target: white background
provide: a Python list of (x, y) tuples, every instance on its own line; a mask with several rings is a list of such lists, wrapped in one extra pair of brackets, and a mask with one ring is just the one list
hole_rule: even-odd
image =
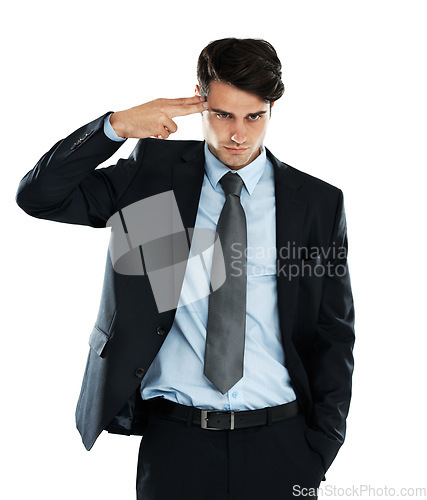
[[(33, 219), (20, 210), (13, 200), (19, 181), (55, 142), (107, 111), (123, 109), (159, 97), (193, 96), (197, 55), (210, 40), (228, 36), (265, 38), (275, 46), (282, 61), (286, 93), (276, 104), (265, 144), (283, 161), (339, 187), (344, 191), (350, 244), (349, 260), (357, 314), (357, 341), (353, 399), (349, 418), (347, 440), (321, 486), (350, 488), (365, 484), (374, 488), (427, 487), (425, 451), (426, 338), (425, 205), (426, 134), (427, 130), (426, 7), (425, 1), (365, 1), (235, 2), (219, 0), (207, 3), (75, 0), (69, 3), (27, 0), (3, 6), (1, 26), (2, 75), (1, 108), (2, 172), (0, 189), (2, 230), (1, 259), (1, 434), (2, 476), (0, 494), (3, 499), (133, 499), (139, 438), (103, 434), (89, 454), (83, 447), (74, 425), (74, 412), (88, 351), (87, 341), (99, 304), (109, 231)], [(179, 131), (174, 137), (201, 139), (200, 116), (178, 118)], [(136, 142), (128, 141), (110, 161), (129, 154)]]

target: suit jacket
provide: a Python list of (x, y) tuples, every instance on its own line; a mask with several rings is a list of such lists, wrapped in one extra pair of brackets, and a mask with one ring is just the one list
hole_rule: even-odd
[[(276, 204), (277, 278), (279, 317), (286, 364), (294, 389), (307, 421), (306, 437), (311, 447), (321, 455), (326, 471), (344, 440), (351, 391), (351, 379), (353, 368), (354, 310), (346, 259), (347, 237), (342, 193), (339, 189), (279, 161), (267, 149), (267, 154), (274, 167)], [(122, 159), (111, 167), (96, 169), (98, 165), (108, 159), (121, 145), (105, 137), (103, 130), (104, 115), (79, 129), (55, 145), (21, 181), (17, 194), (17, 204), (33, 217), (105, 228), (106, 221), (120, 209), (140, 200), (173, 189), (185, 228), (194, 228), (204, 172), (204, 154), (202, 141), (164, 141), (153, 139), (139, 140), (129, 159)], [(172, 325), (176, 309), (159, 314), (147, 276), (126, 276), (115, 272), (108, 252), (102, 295), (98, 315), (89, 339), (90, 349), (81, 391), (76, 410), (76, 424), (88, 451), (102, 431), (125, 434), (143, 434), (146, 412), (139, 390), (141, 381), (160, 348)], [(292, 255), (288, 248), (308, 248), (305, 255)]]

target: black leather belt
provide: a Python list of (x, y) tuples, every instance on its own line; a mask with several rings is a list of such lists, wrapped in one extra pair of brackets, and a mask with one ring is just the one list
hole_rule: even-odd
[(232, 411), (222, 410), (203, 410), (194, 407), (178, 404), (161, 397), (145, 400), (149, 410), (156, 414), (163, 415), (175, 420), (186, 422), (191, 418), (191, 423), (207, 430), (231, 430), (250, 427), (267, 425), (270, 421), (275, 422), (296, 416), (301, 411), (297, 401), (293, 401), (282, 405), (266, 408), (253, 410)]

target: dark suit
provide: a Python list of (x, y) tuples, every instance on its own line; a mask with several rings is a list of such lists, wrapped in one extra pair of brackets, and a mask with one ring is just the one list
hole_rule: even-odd
[[(274, 167), (277, 217), (276, 236), (278, 249), (306, 247), (309, 251), (307, 255), (288, 256), (279, 251), (277, 285), (280, 324), (287, 368), (296, 394), (308, 422), (307, 440), (323, 459), (325, 470), (329, 467), (344, 439), (351, 389), (354, 310), (345, 254), (335, 252), (338, 247), (346, 248), (346, 227), (342, 194), (339, 189), (282, 163), (266, 151)], [(17, 195), (18, 205), (32, 216), (56, 221), (102, 227), (115, 212), (135, 202), (162, 192), (173, 190), (185, 228), (194, 228), (204, 171), (203, 141), (161, 141), (153, 139), (140, 140), (129, 158), (107, 168), (95, 170), (96, 166), (110, 157), (121, 145), (106, 138), (103, 129), (104, 115), (78, 130), (54, 146), (21, 181)], [(141, 380), (155, 357), (173, 323), (175, 310), (159, 313), (157, 309), (147, 276), (127, 276), (115, 273), (108, 254), (104, 284), (98, 316), (90, 337), (90, 351), (76, 414), (77, 425), (86, 448), (90, 449), (102, 430), (124, 434), (143, 434), (146, 414), (139, 390)], [(330, 266), (326, 276), (312, 272), (320, 264)], [(289, 275), (290, 266), (298, 276), (291, 279)], [(319, 256), (313, 255), (312, 249), (320, 249)]]

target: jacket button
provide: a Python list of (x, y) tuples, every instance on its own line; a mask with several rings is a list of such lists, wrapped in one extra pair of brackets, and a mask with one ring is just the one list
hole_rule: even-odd
[(166, 332), (165, 328), (161, 327), (158, 327), (156, 331), (158, 335), (163, 336), (167, 333)]
[(134, 373), (135, 373), (135, 376), (142, 379), (144, 375), (145, 371), (145, 369), (141, 368), (137, 368), (139, 369), (136, 369)]

